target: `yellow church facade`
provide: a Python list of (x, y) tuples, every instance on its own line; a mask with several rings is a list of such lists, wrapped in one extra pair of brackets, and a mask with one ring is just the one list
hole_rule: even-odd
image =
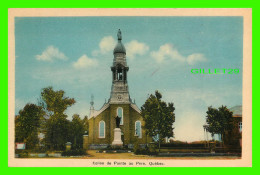
[(88, 134), (83, 136), (83, 148), (88, 149), (96, 149), (105, 148), (113, 146), (113, 142), (115, 138), (114, 130), (117, 128), (116, 123), (116, 119), (117, 115), (120, 119), (120, 124), (119, 126), (121, 134), (122, 147), (132, 148), (134, 144), (139, 144), (140, 146), (144, 146), (148, 143), (152, 141), (151, 137), (147, 136), (144, 127), (144, 122), (142, 117), (141, 112), (137, 105), (131, 100), (128, 89), (127, 77), (127, 73), (129, 69), (127, 65), (126, 58), (126, 51), (124, 46), (121, 41), (122, 37), (120, 28), (117, 35), (118, 39), (118, 42), (113, 52), (114, 56), (113, 62), (111, 67), (112, 75), (112, 85), (111, 89), (110, 98), (101, 108), (100, 110), (95, 110), (93, 99), (91, 102), (90, 113), (88, 123), (89, 121), (89, 127)]

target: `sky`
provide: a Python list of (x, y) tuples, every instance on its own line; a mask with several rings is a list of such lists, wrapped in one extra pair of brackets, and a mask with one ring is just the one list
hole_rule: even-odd
[[(16, 115), (28, 103), (37, 103), (42, 89), (51, 85), (56, 90), (65, 90), (65, 96), (76, 99), (76, 103), (65, 111), (70, 120), (73, 114), (79, 114), (81, 118), (89, 114), (91, 95), (94, 95), (94, 106), (96, 110), (100, 109), (104, 103), (109, 99), (112, 82), (112, 74), (110, 69), (113, 59), (113, 50), (117, 42), (117, 32), (119, 28), (122, 33), (122, 41), (126, 49), (127, 63), (129, 67), (128, 76), (128, 82), (130, 95), (139, 108), (143, 105), (148, 96), (157, 90), (162, 93), (163, 100), (167, 102), (173, 102), (175, 107), (175, 115), (174, 132), (176, 140), (189, 141), (204, 140), (203, 125), (205, 121), (206, 111), (209, 106), (218, 107), (225, 105), (229, 108), (242, 104), (243, 42), (243, 17), (238, 17), (16, 17), (15, 22), (15, 111)], [(213, 70), (222, 68), (229, 69), (239, 69), (239, 74), (191, 74), (191, 69)]]

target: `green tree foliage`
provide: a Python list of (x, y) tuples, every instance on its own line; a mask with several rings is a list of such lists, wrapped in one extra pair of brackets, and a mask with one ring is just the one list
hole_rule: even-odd
[(40, 121), (42, 117), (43, 119), (44, 112), (41, 107), (34, 104), (29, 104), (28, 102), (22, 110), (19, 111), (19, 115), (15, 117), (15, 141), (18, 142), (25, 142), (28, 149), (32, 149), (33, 148), (39, 143), (38, 136), (38, 130), (40, 126)]
[(70, 124), (70, 129), (69, 133), (70, 137), (70, 140), (72, 144), (72, 149), (81, 149), (83, 146), (83, 136), (85, 132), (85, 130), (84, 121), (80, 119), (79, 115), (78, 114), (74, 114), (72, 118), (73, 118)]
[(53, 115), (47, 120), (46, 124), (45, 143), (47, 148), (53, 150), (64, 150), (65, 148), (65, 144), (69, 139), (69, 135), (68, 137), (69, 131), (69, 127), (70, 123), (68, 119), (67, 121), (65, 114), (64, 116), (57, 115)]
[(88, 116), (85, 116), (83, 120), (84, 131), (88, 133), (89, 129)]
[(146, 132), (148, 135), (153, 137), (155, 136), (159, 136), (159, 141), (158, 139), (159, 145), (159, 149), (160, 147), (161, 140), (167, 137), (172, 137), (173, 135), (173, 124), (175, 121), (175, 116), (174, 111), (175, 109), (173, 103), (169, 103), (167, 104), (166, 102), (162, 101), (162, 96), (160, 92), (156, 91), (154, 96), (152, 93), (141, 108), (141, 114), (145, 122), (145, 126)]
[(65, 144), (69, 139), (69, 127), (70, 123), (67, 119), (67, 115), (64, 113), (66, 109), (75, 103), (75, 101), (73, 98), (65, 97), (65, 93), (63, 90), (55, 91), (54, 91), (52, 87), (47, 87), (42, 90), (41, 95), (41, 101), (39, 102), (42, 107), (46, 110), (48, 120), (46, 122), (44, 127), (45, 133), (45, 143), (47, 147), (47, 148), (57, 150), (64, 150), (65, 148)]
[(42, 101), (41, 99), (41, 104), (45, 109), (49, 111), (51, 115), (55, 114), (62, 115), (67, 108), (71, 106), (76, 102), (74, 99), (75, 98), (64, 97), (65, 93), (63, 90), (55, 91), (54, 91), (52, 87), (47, 87), (42, 90), (41, 95)]
[(222, 106), (217, 109), (212, 107), (213, 106), (208, 107), (208, 109), (206, 117), (206, 121), (208, 125), (208, 126), (207, 130), (212, 134), (210, 135), (219, 134), (220, 134), (222, 139), (223, 137), (224, 139), (225, 131), (229, 131), (233, 129), (232, 120), (233, 122), (232, 117), (233, 113), (227, 109), (227, 107), (222, 105)]
[(239, 139), (243, 138), (242, 137), (242, 133), (240, 132), (239, 131), (239, 122), (240, 122), (238, 118), (233, 117), (232, 119), (233, 119), (231, 123), (232, 123), (232, 129), (230, 130), (225, 131), (224, 137), (223, 138), (225, 143), (225, 147), (226, 146), (230, 148), (240, 148), (240, 144)]

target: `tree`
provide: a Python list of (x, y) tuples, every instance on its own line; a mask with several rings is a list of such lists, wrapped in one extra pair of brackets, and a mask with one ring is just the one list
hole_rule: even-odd
[(144, 126), (148, 135), (152, 137), (158, 136), (159, 137), (158, 141), (159, 145), (159, 152), (160, 150), (160, 144), (163, 139), (167, 137), (172, 137), (173, 135), (173, 124), (175, 121), (175, 116), (174, 111), (175, 109), (173, 103), (168, 103), (168, 106), (166, 102), (162, 101), (162, 96), (160, 92), (156, 91), (154, 96), (152, 93), (141, 108), (141, 114), (145, 122)]
[(207, 127), (207, 131), (211, 133), (212, 137), (216, 134), (220, 132), (220, 122), (218, 120), (218, 109), (214, 108), (210, 106), (209, 108), (208, 106), (208, 111), (206, 112), (207, 114), (206, 119), (207, 125), (208, 123)]
[(233, 117), (232, 119), (233, 119), (231, 123), (232, 123), (232, 129), (227, 131), (225, 131), (225, 134), (223, 138), (224, 142), (225, 142), (225, 146), (227, 146), (227, 147), (235, 149), (240, 148), (241, 144), (240, 146), (239, 138), (240, 139), (242, 138), (242, 134), (239, 130), (239, 126), (238, 123), (239, 123), (238, 119)]
[(46, 124), (45, 143), (47, 148), (53, 150), (64, 150), (65, 148), (65, 144), (69, 139), (69, 135), (68, 137), (69, 131), (69, 120), (66, 119), (66, 116), (63, 116), (53, 115), (47, 120)]
[(37, 105), (28, 103), (25, 106), (22, 110), (19, 111), (19, 115), (16, 116), (15, 121), (15, 138), (16, 142), (25, 142), (28, 149), (33, 149), (39, 142), (38, 136), (38, 132), (40, 125), (40, 121), (42, 117), (43, 119), (44, 112), (42, 109), (42, 107), (38, 106)]
[(48, 120), (46, 121), (45, 128), (45, 143), (48, 148), (57, 150), (61, 150), (65, 149), (65, 144), (68, 140), (69, 138), (68, 133), (69, 135), (69, 122), (67, 119), (67, 115), (64, 113), (67, 108), (71, 106), (76, 102), (73, 98), (65, 97), (64, 98), (65, 93), (63, 90), (55, 91), (54, 91), (52, 87), (47, 87), (42, 90), (41, 95), (41, 99), (38, 103), (45, 109), (47, 116)]
[(208, 126), (207, 130), (211, 133), (212, 137), (215, 134), (220, 134), (223, 142), (224, 134), (225, 136), (225, 131), (230, 131), (232, 128), (232, 117), (233, 113), (227, 109), (227, 107), (222, 105), (222, 106), (217, 109), (212, 107), (213, 106), (208, 107), (208, 109), (206, 119)]
[(88, 133), (89, 127), (88, 118), (87, 114), (83, 119), (82, 122), (83, 120), (84, 131)]
[(70, 137), (70, 141), (72, 142), (72, 149), (78, 149), (82, 148), (83, 144), (83, 137), (85, 130), (83, 120), (81, 120), (78, 114), (74, 114), (72, 118), (73, 118), (71, 122), (70, 123), (70, 131), (69, 133)]
[(48, 88), (43, 88), (41, 95), (40, 105), (49, 112), (49, 115), (53, 115), (55, 114), (62, 115), (67, 108), (71, 106), (76, 102), (74, 99), (75, 98), (64, 97), (65, 93), (63, 90), (55, 91), (54, 91), (52, 87), (46, 87)]

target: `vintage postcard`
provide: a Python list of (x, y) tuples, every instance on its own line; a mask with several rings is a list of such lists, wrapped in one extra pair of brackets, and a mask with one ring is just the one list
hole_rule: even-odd
[(8, 127), (9, 131), (9, 166), (14, 167), (248, 167), (252, 166), (252, 19), (252, 9), (82, 9), (20, 9), (9, 9), (9, 55), (8, 59), (9, 77), (8, 87), (9, 97)]

